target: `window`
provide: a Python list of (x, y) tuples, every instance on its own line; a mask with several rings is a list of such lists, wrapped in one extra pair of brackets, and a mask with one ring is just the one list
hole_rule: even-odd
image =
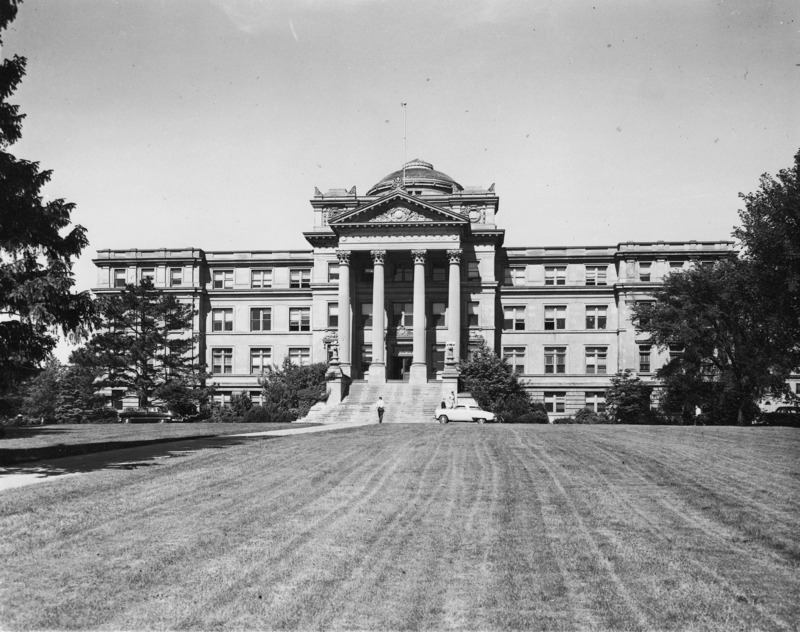
[(585, 283), (587, 286), (602, 285), (606, 285), (607, 281), (607, 266), (586, 266), (586, 279)]
[(371, 303), (362, 303), (360, 308), (361, 322), (361, 328), (371, 328), (373, 324), (373, 307)]
[(566, 306), (546, 306), (544, 312), (544, 330), (564, 330), (566, 322)]
[(651, 373), (651, 345), (638, 345), (639, 368), (639, 372), (644, 373)]
[(271, 364), (272, 357), (270, 348), (250, 348), (250, 374), (260, 374), (266, 370)]
[(338, 302), (329, 302), (328, 305), (328, 316), (327, 318), (328, 322), (327, 326), (331, 328), (336, 327), (338, 328), (339, 322), (339, 307)]
[(669, 345), (669, 357), (670, 361), (674, 360), (682, 356), (684, 351), (683, 346), (679, 345)]
[(340, 272), (339, 263), (328, 263), (328, 283), (338, 283), (339, 279)]
[(310, 308), (290, 308), (289, 313), (289, 331), (310, 331)]
[(212, 285), (213, 289), (231, 289), (233, 286), (233, 270), (213, 270), (213, 283)]
[(310, 288), (311, 276), (311, 270), (307, 269), (290, 269), (290, 288), (295, 289), (305, 289)]
[(122, 288), (126, 286), (126, 269), (114, 269), (114, 278), (113, 287), (118, 288)]
[(431, 360), (432, 358), (432, 369), (436, 372), (440, 372), (444, 370), (445, 362), (445, 345), (441, 344), (437, 344), (432, 347)]
[(586, 306), (586, 329), (590, 329), (605, 330), (607, 325), (607, 306)]
[(466, 306), (467, 323), (467, 327), (480, 327), (479, 316), (479, 302), (468, 302)]
[(481, 278), (479, 265), (479, 261), (470, 261), (467, 265), (467, 277), (468, 281), (479, 281)]
[(604, 412), (606, 407), (605, 396), (605, 392), (585, 392), (585, 408), (598, 413)]
[(409, 328), (413, 327), (413, 303), (407, 302), (409, 303), (393, 303), (393, 312), (392, 327), (402, 327)]
[(271, 308), (252, 308), (250, 311), (250, 327), (251, 331), (271, 331)]
[(216, 348), (212, 350), (212, 374), (229, 374), (233, 373), (233, 348)]
[(224, 309), (212, 309), (212, 331), (216, 332), (221, 331), (233, 331), (233, 308), (226, 308)]
[(525, 330), (525, 306), (507, 306), (503, 308), (504, 314), (503, 329), (508, 330)]
[(566, 347), (545, 347), (545, 374), (566, 374)]
[(651, 278), (651, 263), (639, 263), (639, 281), (644, 282), (650, 282)]
[(395, 264), (393, 275), (393, 281), (396, 282), (413, 281), (413, 267), (408, 264)]
[(361, 364), (362, 372), (366, 372), (370, 367), (372, 360), (372, 344), (363, 344), (361, 350)]
[(447, 271), (446, 267), (442, 264), (433, 264), (431, 270), (431, 277), (432, 281), (437, 282), (443, 282), (447, 280)]
[(503, 357), (507, 359), (509, 365), (514, 373), (525, 373), (525, 347), (503, 347)]
[(154, 283), (155, 279), (155, 270), (152, 268), (145, 268), (141, 270), (141, 280), (147, 279)]
[(222, 393), (218, 393), (213, 396), (213, 401), (221, 406), (226, 408), (230, 406), (232, 393), (228, 392), (224, 392)]
[(257, 405), (263, 405), (262, 397), (263, 399), (263, 391), (250, 391), (249, 394), (252, 404)]
[(671, 261), (670, 260), (669, 265), (670, 272), (681, 272), (683, 269), (683, 262), (679, 261)]
[(273, 269), (263, 269), (261, 270), (251, 270), (251, 288), (268, 288), (272, 286), (273, 280)]
[(511, 286), (525, 286), (525, 267), (510, 267), (504, 269), (504, 285)]
[(545, 286), (566, 285), (566, 266), (545, 266)]
[(306, 347), (289, 347), (289, 358), (291, 363), (301, 366), (307, 366), (311, 364), (310, 348)]
[(446, 304), (443, 302), (433, 302), (431, 305), (431, 313), (432, 327), (447, 327), (446, 318)]
[(170, 268), (170, 286), (172, 287), (181, 286), (183, 282), (183, 268)]
[(586, 364), (586, 374), (607, 374), (607, 347), (587, 347), (585, 352)]
[(565, 408), (566, 392), (544, 392), (544, 398), (546, 411), (549, 413), (561, 413), (565, 412)]

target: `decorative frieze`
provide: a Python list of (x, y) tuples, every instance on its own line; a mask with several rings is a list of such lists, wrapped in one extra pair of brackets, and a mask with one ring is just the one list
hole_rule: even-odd
[(369, 219), (369, 223), (413, 222), (432, 222), (433, 219), (412, 209), (405, 207), (394, 207)]

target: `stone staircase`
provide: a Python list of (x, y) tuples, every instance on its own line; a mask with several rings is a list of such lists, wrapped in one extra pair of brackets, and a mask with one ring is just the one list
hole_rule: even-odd
[(384, 423), (434, 423), (433, 414), (442, 400), (442, 387), (440, 381), (419, 385), (413, 385), (407, 382), (391, 382), (381, 385), (370, 384), (365, 382), (354, 381), (350, 386), (348, 395), (339, 405), (328, 405), (312, 411), (300, 422), (331, 424), (336, 423), (350, 423), (377, 422), (377, 412), (374, 406), (379, 397), (383, 397), (385, 404)]

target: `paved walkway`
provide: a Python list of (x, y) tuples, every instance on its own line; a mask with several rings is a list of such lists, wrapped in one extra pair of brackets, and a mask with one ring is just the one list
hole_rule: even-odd
[(0, 492), (10, 489), (79, 475), (100, 470), (136, 469), (145, 465), (151, 465), (165, 459), (183, 456), (202, 449), (223, 447), (227, 445), (241, 444), (244, 438), (279, 437), (330, 431), (374, 424), (371, 422), (354, 422), (352, 423), (328, 424), (324, 425), (217, 436), (166, 442), (60, 458), (0, 467)]

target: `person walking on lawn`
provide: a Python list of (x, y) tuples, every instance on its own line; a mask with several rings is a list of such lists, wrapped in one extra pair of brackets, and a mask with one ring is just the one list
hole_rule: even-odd
[(383, 398), (379, 397), (376, 404), (376, 408), (378, 416), (378, 423), (382, 423), (382, 421), (384, 414), (384, 410), (385, 406)]

